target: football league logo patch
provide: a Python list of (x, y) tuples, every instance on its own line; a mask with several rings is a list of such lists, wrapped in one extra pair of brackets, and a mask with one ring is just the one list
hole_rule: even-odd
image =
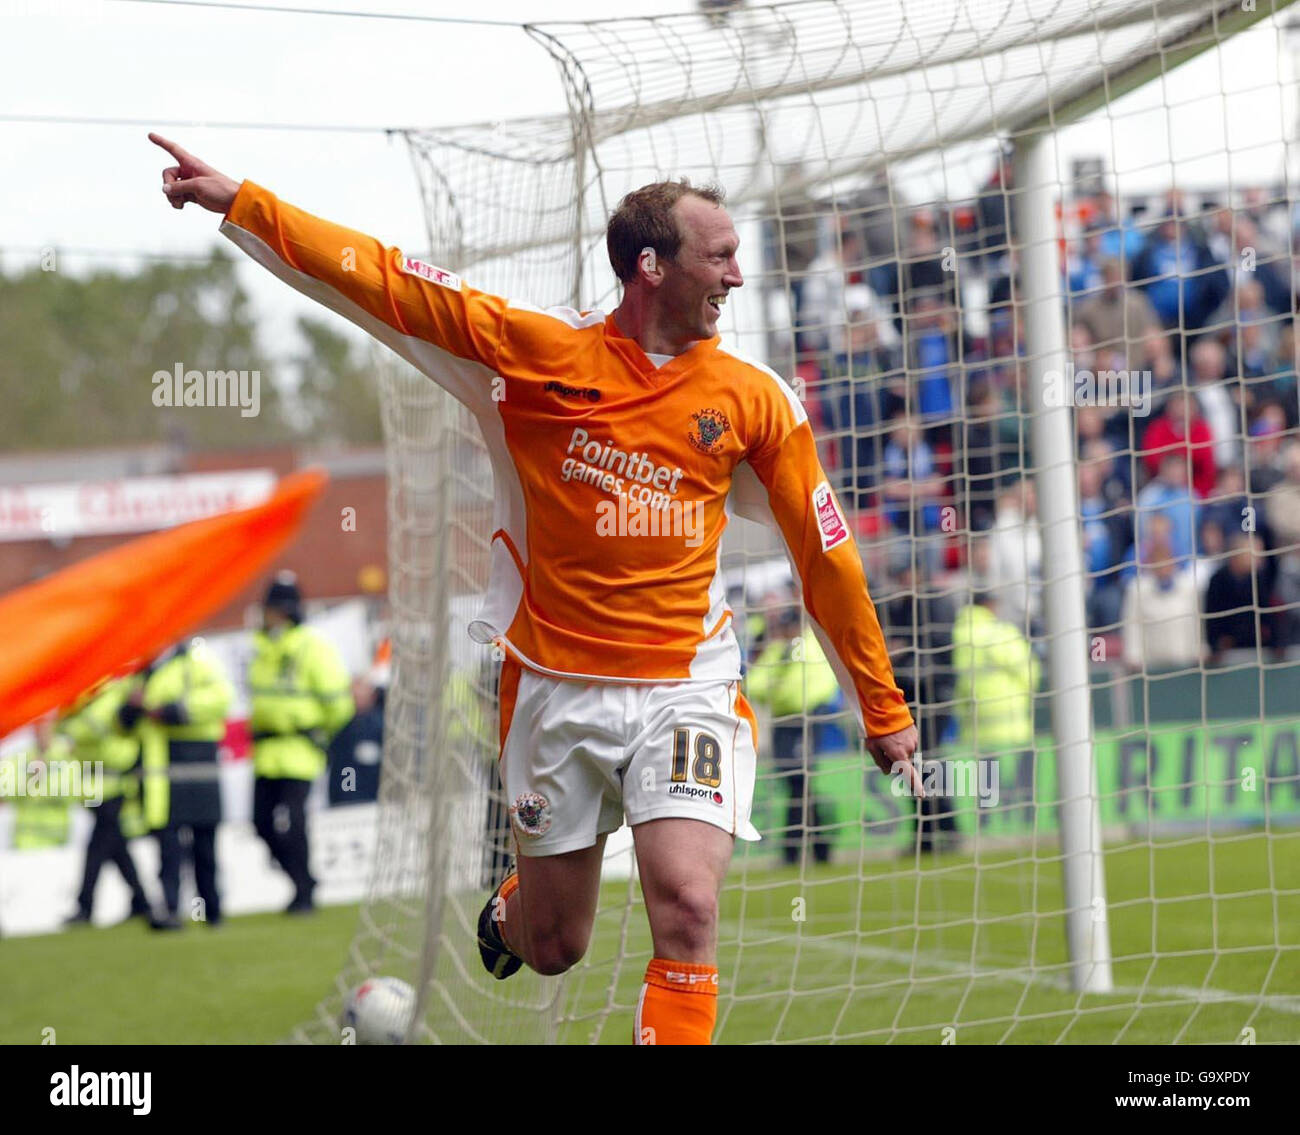
[(693, 447), (704, 453), (712, 455), (720, 452), (723, 437), (731, 428), (728, 418), (722, 411), (714, 409), (704, 409), (692, 414), (691, 418), (695, 426), (687, 435), (688, 440)]
[(544, 795), (532, 792), (524, 792), (519, 795), (509, 809), (511, 817), (521, 834), (533, 838), (540, 837), (550, 830), (552, 823), (550, 803)]
[(441, 268), (426, 263), (408, 256), (403, 256), (401, 267), (405, 273), (417, 276), (454, 291), (460, 291), (462, 287), (462, 281), (458, 276)]
[(812, 502), (818, 525), (822, 548), (824, 552), (828, 551), (849, 539), (849, 530), (828, 482), (823, 481), (814, 488), (812, 496)]

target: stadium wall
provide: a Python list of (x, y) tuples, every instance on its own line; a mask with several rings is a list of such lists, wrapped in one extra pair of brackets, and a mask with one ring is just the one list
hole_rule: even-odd
[[(163, 461), (153, 447), (135, 450), (67, 454), (62, 461), (51, 461), (47, 455), (8, 455), (0, 467), (0, 488), (59, 482), (101, 487), (142, 475), (167, 477), (246, 470), (268, 470), (277, 478), (310, 464), (326, 468), (331, 480), (294, 542), (275, 565), (298, 573), (309, 600), (336, 600), (363, 594), (363, 572), (383, 583), (373, 570), (386, 571), (387, 522), (385, 466), (382, 448), (320, 454), (292, 447), (176, 454)], [(0, 593), (12, 590), (139, 536), (140, 531), (76, 537), (56, 534), (36, 540), (8, 540), (0, 544)], [(202, 628), (207, 631), (244, 626), (247, 609), (260, 600), (266, 581), (260, 579), (251, 584)], [(339, 539), (340, 531), (352, 538)]]

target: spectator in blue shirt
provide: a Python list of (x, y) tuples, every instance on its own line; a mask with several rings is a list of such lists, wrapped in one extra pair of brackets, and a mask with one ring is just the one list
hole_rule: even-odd
[(1079, 514), (1083, 524), (1084, 555), (1089, 578), (1088, 610), (1090, 627), (1107, 627), (1117, 622), (1122, 599), (1118, 573), (1112, 570), (1117, 567), (1123, 547), (1116, 547), (1109, 506), (1102, 490), (1102, 471), (1099, 463), (1083, 462), (1078, 465), (1079, 499)]
[(1172, 554), (1181, 566), (1194, 555), (1197, 505), (1188, 485), (1187, 457), (1185, 453), (1172, 451), (1165, 454), (1161, 460), (1158, 473), (1138, 495), (1136, 502), (1138, 525), (1138, 542), (1142, 545), (1147, 540), (1146, 525), (1149, 517), (1156, 513), (1166, 516), (1170, 522), (1169, 544)]
[[(884, 447), (882, 494), (886, 503), (888, 522), (894, 530), (916, 536), (939, 532), (941, 528), (941, 502), (945, 487), (933, 450), (915, 420), (909, 417), (896, 422)], [(935, 540), (924, 543), (929, 561), (926, 566), (932, 572), (939, 571), (941, 548)]]
[(955, 361), (955, 343), (948, 324), (948, 313), (944, 312), (940, 299), (930, 296), (916, 298), (910, 324), (910, 334), (913, 368), (916, 373), (916, 409), (925, 420), (950, 420), (955, 413), (949, 369)]
[(1224, 265), (1215, 265), (1208, 246), (1172, 209), (1163, 219), (1133, 264), (1131, 279), (1143, 288), (1165, 327), (1192, 330), (1200, 328), (1229, 292), (1229, 279)]
[(1099, 234), (1099, 251), (1102, 259), (1120, 259), (1131, 266), (1144, 246), (1145, 236), (1136, 226), (1131, 216), (1121, 221), (1116, 218), (1114, 198), (1107, 192), (1103, 192), (1094, 197), (1095, 213), (1090, 228)]

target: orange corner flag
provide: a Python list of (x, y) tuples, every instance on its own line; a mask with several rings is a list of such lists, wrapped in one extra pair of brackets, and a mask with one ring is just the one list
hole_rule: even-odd
[(323, 470), (304, 470), (283, 479), (270, 499), (257, 506), (188, 523), (138, 538), (0, 597), (0, 736), (71, 700), (103, 678), (124, 671), (131, 663), (147, 660), (202, 624), (204, 619), (224, 606), (288, 544), (328, 480)]

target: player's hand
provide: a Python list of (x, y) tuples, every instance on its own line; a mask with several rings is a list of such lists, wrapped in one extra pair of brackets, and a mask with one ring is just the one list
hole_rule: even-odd
[(193, 202), (212, 212), (226, 214), (235, 199), (240, 183), (224, 175), (188, 153), (178, 145), (156, 133), (149, 133), (149, 139), (172, 155), (179, 164), (163, 170), (163, 191), (174, 208), (180, 209), (187, 203)]
[(914, 794), (919, 798), (924, 798), (922, 778), (911, 760), (920, 743), (915, 725), (911, 725), (893, 734), (867, 739), (866, 746), (880, 770), (888, 775), (904, 774), (909, 779)]

